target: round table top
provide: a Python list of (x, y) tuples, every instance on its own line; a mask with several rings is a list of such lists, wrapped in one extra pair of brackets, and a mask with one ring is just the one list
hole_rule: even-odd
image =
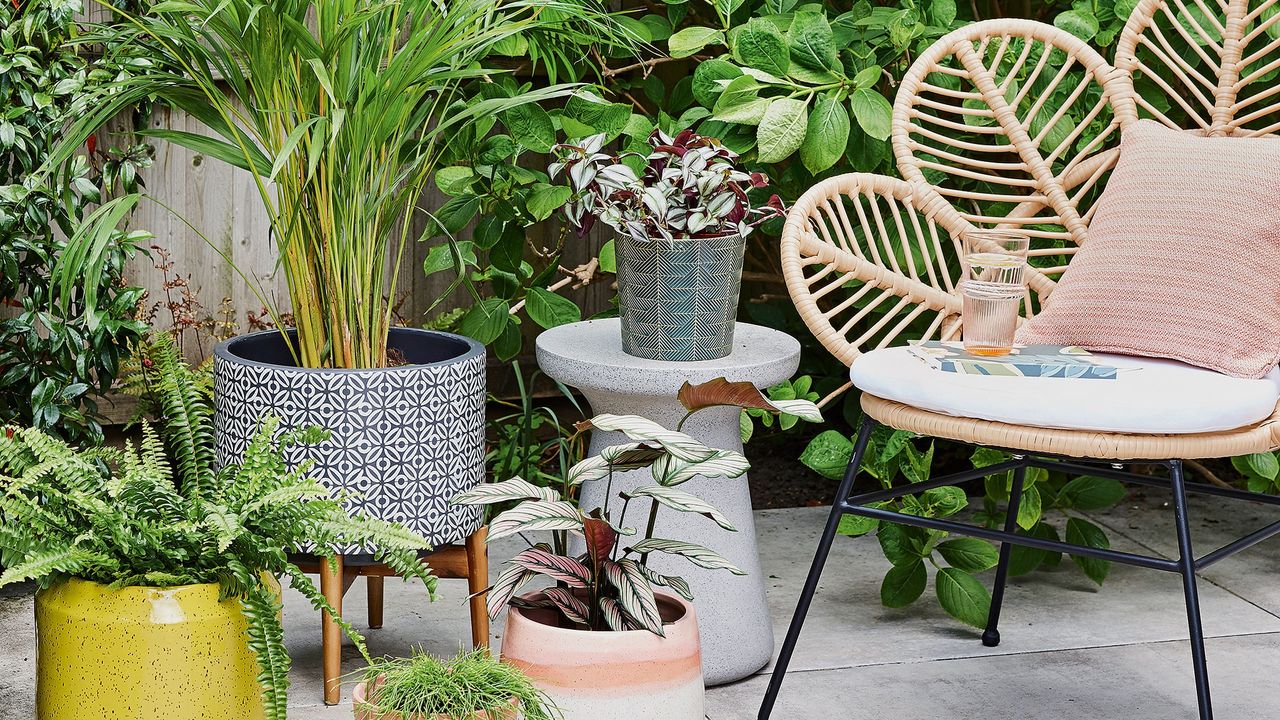
[(674, 395), (685, 382), (697, 384), (721, 377), (734, 381), (749, 381), (761, 387), (766, 387), (790, 378), (799, 367), (800, 343), (788, 334), (766, 327), (739, 322), (735, 328), (733, 353), (717, 360), (679, 362), (644, 359), (627, 354), (622, 350), (620, 319), (610, 318), (567, 324), (543, 332), (537, 338), (537, 360), (544, 373), (565, 384), (586, 391), (592, 390), (635, 395)]

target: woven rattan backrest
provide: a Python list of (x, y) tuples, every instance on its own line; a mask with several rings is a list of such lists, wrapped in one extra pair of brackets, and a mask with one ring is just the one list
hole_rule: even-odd
[(1141, 0), (1125, 27), (1117, 45), (1116, 66), (1132, 76), (1136, 91), (1133, 96), (1142, 113), (1173, 127), (1195, 130), (1214, 136), (1271, 134), (1280, 129), (1280, 0), (1219, 2), (1198, 0)]
[(1078, 246), (1085, 244), (1096, 201), (1117, 158), (1120, 132), (1141, 117), (1151, 117), (1173, 127), (1217, 135), (1271, 134), (1280, 128), (1280, 0), (1140, 0), (1120, 37), (1114, 66), (1076, 36), (1044, 23), (1013, 19), (978, 22), (947, 34), (918, 57), (901, 82), (894, 108), (892, 143), (903, 181), (864, 173), (825, 179), (799, 199), (789, 215), (781, 243), (784, 277), (802, 318), (824, 346), (847, 364), (862, 352), (900, 342), (900, 337), (955, 338), (959, 330), (957, 238), (974, 227), (1021, 229), (1031, 236), (1034, 270), (1028, 277), (1034, 300), (1023, 304), (1027, 312), (1047, 300)]
[(1050, 276), (1061, 272), (1074, 249), (1085, 241), (1097, 188), (1115, 162), (1113, 148), (1122, 126), (1136, 119), (1129, 86), (1101, 55), (1073, 35), (1052, 26), (1025, 20), (999, 20), (972, 24), (943, 37), (919, 57), (902, 81), (894, 108), (893, 146), (902, 175), (910, 182), (926, 184), (948, 201), (965, 220), (979, 227), (1017, 228), (1032, 236), (1032, 255), (1055, 259), (1041, 265)]

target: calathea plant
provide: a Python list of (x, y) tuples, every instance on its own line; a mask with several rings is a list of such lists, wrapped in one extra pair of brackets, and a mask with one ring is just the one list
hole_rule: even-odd
[(329, 547), (356, 543), (373, 548), (376, 555), (403, 576), (417, 578), (434, 592), (436, 580), (417, 557), (426, 540), (390, 523), (348, 514), (327, 489), (309, 477), (307, 464), (290, 469), (281, 453), (292, 444), (320, 442), (326, 433), (316, 427), (280, 432), (276, 419), (266, 418), (240, 465), (214, 469), (211, 385), (203, 373), (184, 364), (169, 334), (147, 341), (127, 385), (143, 392), (146, 405), (157, 416), (158, 426), (143, 422), (141, 446), (79, 450), (34, 428), (5, 427), (0, 434), (0, 555), (8, 569), (0, 576), (0, 587), (33, 578), (43, 589), (73, 577), (118, 588), (136, 586), (174, 587), (216, 582), (224, 599), (238, 600), (248, 623), (248, 644), (257, 657), (266, 715), (271, 720), (285, 720), (289, 657), (283, 643), (278, 588), (267, 577), (283, 576), (316, 607), (332, 616), (368, 659), (362, 637), (337, 614), (307, 576), (287, 558), (286, 550), (302, 548), (330, 557)]
[(548, 170), (553, 179), (563, 171), (567, 174), (573, 195), (565, 207), (567, 218), (585, 234), (597, 219), (641, 242), (651, 238), (708, 238), (732, 234), (748, 235), (756, 225), (782, 213), (781, 201), (773, 195), (763, 207), (753, 208), (746, 190), (766, 187), (768, 180), (762, 173), (747, 173), (736, 168), (737, 155), (715, 138), (701, 136), (687, 129), (673, 138), (657, 129), (648, 137), (652, 151), (645, 155), (630, 151), (615, 156), (602, 151), (606, 135), (594, 135), (577, 144), (558, 144), (553, 151), (557, 158)]
[[(603, 414), (577, 425), (579, 434), (593, 430), (624, 433), (631, 442), (612, 446), (571, 466), (564, 474), (560, 489), (536, 486), (519, 477), (477, 487), (453, 500), (457, 504), (482, 505), (516, 502), (517, 506), (498, 515), (490, 524), (489, 541), (532, 531), (552, 531), (551, 543), (539, 543), (515, 556), (487, 593), (488, 610), (495, 619), (504, 606), (553, 608), (571, 628), (595, 631), (645, 630), (665, 636), (654, 588), (661, 585), (691, 601), (690, 587), (679, 577), (662, 575), (647, 565), (652, 552), (682, 556), (698, 567), (744, 575), (743, 571), (709, 548), (679, 539), (654, 537), (658, 507), (704, 515), (728, 532), (737, 531), (713, 505), (678, 486), (696, 477), (737, 478), (750, 468), (742, 453), (708, 447), (679, 429), (692, 414), (704, 408), (727, 405), (793, 414), (815, 422), (822, 419), (815, 405), (805, 400), (768, 401), (752, 384), (720, 378), (698, 386), (686, 384), (678, 396), (689, 412), (674, 431), (640, 416)], [(613, 482), (615, 472), (650, 469), (655, 482), (615, 495), (608, 491), (604, 507), (583, 510), (576, 501), (583, 482)], [(556, 580), (556, 585), (535, 596), (517, 597), (518, 590), (539, 576)], [(648, 516), (643, 534), (627, 524), (633, 504), (647, 504)], [(577, 556), (569, 553), (571, 534), (585, 540), (586, 552)]]

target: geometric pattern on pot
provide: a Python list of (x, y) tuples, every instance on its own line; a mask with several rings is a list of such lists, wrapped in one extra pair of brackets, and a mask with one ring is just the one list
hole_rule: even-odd
[(655, 237), (641, 243), (626, 234), (617, 239), (619, 298), (623, 348), (626, 353), (642, 358), (670, 361), (693, 361), (718, 359), (731, 354), (738, 305), (745, 241), (739, 234), (710, 238), (667, 240)]
[[(329, 431), (329, 441), (313, 446), (293, 446), (285, 458), (293, 467), (305, 459), (313, 460), (313, 476), (333, 491), (349, 496), (344, 505), (382, 520), (399, 523), (437, 545), (459, 542), (482, 526), (480, 507), (452, 506), (449, 499), (483, 481), (486, 384), (484, 347), (467, 338), (447, 333), (395, 327), (389, 345), (417, 364), (375, 369), (311, 369), (292, 366), (278, 331), (268, 331), (231, 339), (214, 349), (216, 455), (218, 464), (238, 462), (264, 416), (279, 416), (282, 429), (316, 425)], [(346, 555), (362, 555), (366, 549), (355, 546), (334, 549)]]

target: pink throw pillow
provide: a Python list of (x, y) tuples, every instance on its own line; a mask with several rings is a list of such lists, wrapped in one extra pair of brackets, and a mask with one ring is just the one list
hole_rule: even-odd
[(1174, 359), (1237, 377), (1261, 378), (1280, 361), (1280, 139), (1203, 137), (1173, 130), (1144, 119), (1123, 132), (1118, 163), (1101, 196), (1085, 242), (1039, 314), (1023, 325), (1017, 342), (1077, 345), (1093, 350)]

